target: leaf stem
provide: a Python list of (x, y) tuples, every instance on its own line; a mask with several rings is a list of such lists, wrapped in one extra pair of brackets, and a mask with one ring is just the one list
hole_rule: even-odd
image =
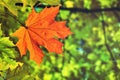
[[(9, 12), (5, 13), (13, 18), (24, 27), (26, 27), (24, 23), (22, 23), (15, 15), (11, 15), (13, 14)], [(4, 8), (7, 9), (7, 7)]]
[(7, 14), (13, 18), (24, 27), (26, 27), (25, 24), (24, 24), (18, 19), (17, 18), (17, 17), (10, 14)]

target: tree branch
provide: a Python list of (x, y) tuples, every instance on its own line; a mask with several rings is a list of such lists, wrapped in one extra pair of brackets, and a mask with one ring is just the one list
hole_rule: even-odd
[(88, 9), (76, 8), (66, 8), (62, 7), (59, 9), (65, 10), (69, 10), (73, 12), (77, 12), (90, 13), (100, 12), (105, 11), (120, 11), (120, 8), (118, 7), (107, 8), (101, 9)]
[[(96, 13), (104, 11), (108, 11), (106, 12), (111, 11), (120, 11), (120, 7), (116, 7), (106, 8), (101, 9), (103, 8), (92, 9), (78, 8), (66, 8), (61, 6), (60, 9), (63, 10), (68, 10), (72, 12), (77, 12), (90, 13)], [(44, 5), (39, 5), (36, 7), (42, 8), (47, 7)], [(46, 6), (48, 7), (50, 7), (50, 6)]]
[[(91, 9), (81, 8), (70, 8), (62, 7), (61, 5), (60, 9), (63, 10), (68, 10), (72, 12), (77, 12), (90, 13), (100, 12), (105, 11), (120, 11), (120, 7), (118, 5), (118, 7), (104, 8)], [(41, 8), (50, 7), (51, 5), (43, 5), (45, 4), (40, 3), (40, 1), (38, 1), (38, 3), (37, 1), (33, 7), (37, 7)], [(15, 3), (16, 6), (23, 6), (23, 3)], [(51, 6), (56, 6), (58, 5), (53, 5)], [(26, 5), (29, 6), (31, 5)]]
[[(101, 13), (102, 19), (102, 27), (103, 31), (104, 39), (105, 46), (110, 55), (112, 62), (114, 65), (114, 70), (116, 75), (118, 74), (115, 72), (119, 71), (119, 69), (117, 65), (116, 59), (114, 57), (110, 47), (107, 42), (106, 30), (105, 25), (103, 14), (104, 13)], [(116, 80), (119, 80), (117, 78), (116, 76)]]

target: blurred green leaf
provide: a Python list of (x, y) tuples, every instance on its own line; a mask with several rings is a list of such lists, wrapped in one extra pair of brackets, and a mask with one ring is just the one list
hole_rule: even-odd
[(41, 0), (42, 3), (45, 3), (51, 5), (59, 5), (60, 4), (60, 0), (53, 0), (55, 1), (51, 0)]
[(70, 75), (70, 70), (67, 65), (63, 67), (62, 74), (64, 77), (69, 77)]
[(52, 74), (46, 74), (48, 73), (44, 74), (43, 80), (51, 80), (52, 78)]
[(0, 38), (0, 43), (1, 45), (6, 47), (10, 47), (14, 46), (13, 42), (9, 40), (9, 37), (2, 37), (4, 38)]
[(33, 7), (34, 4), (38, 1), (40, 0), (20, 0), (23, 2), (24, 6), (30, 5), (29, 6)]
[(91, 8), (92, 0), (84, 0), (84, 7), (88, 9), (90, 9)]
[(101, 53), (100, 59), (105, 62), (109, 62), (110, 59), (108, 55), (103, 53), (102, 55)]
[(91, 60), (95, 60), (99, 57), (94, 53), (90, 53), (92, 54), (88, 54), (87, 58)]
[(0, 80), (4, 80), (4, 78), (0, 77)]
[(1, 24), (0, 25), (0, 38), (2, 35)]
[(70, 14), (70, 11), (60, 10), (60, 15), (63, 20), (66, 20), (67, 19), (69, 14)]
[(17, 12), (17, 6), (15, 6), (15, 3), (19, 2), (15, 0), (1, 0), (0, 3), (0, 4), (4, 6), (11, 12), (15, 15), (19, 14)]
[(101, 1), (103, 0), (98, 0), (101, 5), (101, 7), (110, 7), (113, 3), (117, 1), (118, 0), (107, 0)]
[(71, 8), (74, 7), (74, 2), (69, 0), (68, 0), (64, 2), (66, 3), (65, 4), (67, 8)]

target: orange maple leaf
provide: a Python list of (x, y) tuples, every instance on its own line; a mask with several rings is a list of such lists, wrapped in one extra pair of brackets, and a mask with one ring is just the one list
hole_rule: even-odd
[(34, 9), (32, 9), (32, 11), (28, 17), (28, 18), (25, 23), (26, 23), (26, 28), (25, 26), (21, 26), (14, 34), (13, 32), (13, 36), (15, 36), (19, 38), (19, 40), (16, 45), (19, 48), (21, 56), (25, 55), (26, 54), (26, 50), (28, 49), (30, 53), (30, 59), (34, 60), (35, 61), (39, 64), (42, 60), (43, 56), (42, 50), (38, 47), (40, 46), (44, 46), (49, 52), (62, 53), (62, 46), (64, 45), (55, 38), (59, 38), (63, 39), (69, 35), (71, 34), (70, 29), (66, 27), (66, 23), (65, 21), (61, 21), (59, 22), (55, 21), (55, 18), (59, 11), (59, 6), (55, 7), (45, 8), (39, 13), (36, 13)]

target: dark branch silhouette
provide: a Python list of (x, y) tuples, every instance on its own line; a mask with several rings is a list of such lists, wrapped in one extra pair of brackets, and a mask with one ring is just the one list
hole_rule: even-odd
[(104, 39), (105, 46), (110, 55), (113, 65), (113, 68), (116, 75), (116, 80), (120, 80), (118, 79), (117, 78), (117, 73), (119, 70), (118, 66), (117, 65), (116, 59), (115, 59), (110, 47), (108, 43), (107, 42), (106, 30), (105, 26), (106, 28), (104, 20), (103, 13), (101, 13), (102, 19), (102, 27), (103, 31)]
[[(60, 9), (63, 10), (68, 10), (72, 12), (77, 12), (90, 13), (100, 12), (105, 11), (120, 11), (120, 7), (118, 5), (118, 7), (104, 8), (91, 9), (81, 8), (74, 8), (76, 7), (72, 8), (68, 8), (61, 6)], [(37, 1), (33, 7), (43, 8), (52, 6), (50, 5), (45, 5), (41, 3), (40, 2), (39, 0), (38, 3)], [(23, 3), (15, 3), (16, 6), (23, 6)], [(58, 6), (56, 5), (51, 5), (54, 6)], [(30, 5), (26, 5), (29, 6), (30, 8)]]
[[(106, 8), (101, 9), (103, 8), (94, 9), (90, 9), (80, 8), (70, 8), (62, 7), (61, 5), (60, 9), (63, 10), (68, 10), (72, 12), (77, 12), (90, 13), (100, 12), (105, 11), (120, 11), (120, 7), (116, 7)], [(42, 8), (47, 7), (44, 5), (39, 5), (36, 7)], [(50, 6), (46, 6), (48, 7), (50, 7)]]
[(68, 10), (72, 12), (77, 12), (90, 13), (98, 12), (107, 11), (120, 11), (120, 8), (118, 7), (107, 8), (101, 9), (102, 8), (98, 9), (89, 9), (77, 8), (69, 8), (61, 7), (60, 9), (64, 10)]

